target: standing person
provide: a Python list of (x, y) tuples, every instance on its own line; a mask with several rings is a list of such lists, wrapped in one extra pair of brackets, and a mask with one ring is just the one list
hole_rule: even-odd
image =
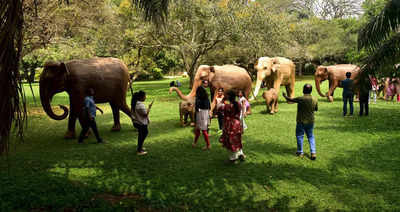
[(300, 157), (304, 157), (303, 149), (303, 145), (304, 133), (306, 133), (309, 142), (311, 155), (311, 160), (316, 160), (316, 149), (315, 138), (313, 133), (314, 125), (314, 111), (317, 111), (318, 109), (317, 99), (311, 96), (312, 88), (311, 84), (305, 84), (303, 88), (303, 96), (299, 97), (293, 99), (289, 97), (284, 93), (283, 94), (284, 98), (288, 101), (298, 103), (297, 108), (296, 127), (297, 149), (296, 155)]
[(353, 104), (354, 95), (353, 90), (353, 81), (354, 80), (350, 79), (351, 75), (351, 72), (346, 72), (346, 79), (340, 82), (343, 88), (342, 99), (343, 97), (343, 116), (346, 116), (347, 112), (347, 102), (349, 102), (350, 108), (350, 116), (352, 116), (354, 111)]
[[(224, 126), (223, 133), (219, 140), (223, 146), (232, 152), (231, 156), (229, 158), (230, 161), (233, 162), (237, 160), (237, 159), (244, 160), (246, 156), (244, 154), (242, 148), (243, 148), (242, 143), (242, 135), (243, 131), (240, 119), (241, 109), (240, 103), (236, 101), (236, 95), (234, 91), (230, 90), (226, 94), (223, 101), (224, 104), (220, 104), (218, 109), (224, 113)], [(229, 103), (224, 101), (229, 100)]]
[(241, 91), (240, 89), (238, 93), (239, 101), (241, 108), (240, 119), (243, 130), (247, 129), (247, 126), (244, 119), (248, 116), (247, 110), (249, 107), (249, 103), (245, 97), (244, 97), (242, 89)]
[(365, 110), (365, 116), (368, 116), (369, 110), (369, 105), (368, 107), (369, 101), (369, 92), (372, 88), (370, 81), (367, 77), (361, 76), (360, 83), (359, 82), (360, 90), (360, 95), (359, 99), (360, 109), (359, 115), (362, 116), (364, 112), (364, 108)]
[(371, 99), (371, 94), (374, 102), (374, 104), (376, 104), (377, 92), (379, 88), (378, 87), (378, 83), (376, 77), (375, 77), (371, 75), (369, 75), (370, 85), (371, 83), (371, 88), (369, 96), (369, 103)]
[(147, 111), (143, 102), (146, 100), (146, 94), (144, 91), (140, 90), (140, 91), (134, 93), (132, 97), (131, 105), (132, 115), (134, 126), (138, 131), (138, 136), (137, 155), (143, 155), (147, 154), (147, 153), (143, 147), (144, 140), (145, 140), (148, 134), (149, 114), (154, 101), (152, 101), (149, 105)]
[(91, 128), (96, 138), (98, 143), (103, 143), (103, 141), (99, 135), (95, 119), (96, 115), (96, 110), (99, 110), (103, 115), (103, 111), (95, 105), (94, 98), (94, 93), (95, 95), (94, 89), (90, 88), (87, 91), (87, 95), (84, 99), (84, 106), (82, 111), (81, 112), (82, 120), (81, 122), (82, 128), (78, 141), (78, 143), (82, 143), (84, 139), (87, 132), (88, 132), (89, 128)]
[(392, 101), (394, 97), (394, 91), (395, 87), (393, 83), (392, 84), (392, 79), (388, 77), (387, 77), (385, 81), (386, 92), (385, 95), (385, 100), (390, 101), (388, 100)]
[(204, 80), (203, 82), (202, 80), (202, 86), (199, 86), (196, 91), (195, 107), (196, 115), (195, 137), (192, 146), (195, 147), (197, 143), (201, 131), (204, 137), (206, 144), (206, 146), (202, 149), (205, 150), (210, 150), (211, 146), (210, 145), (209, 138), (207, 130), (210, 123), (209, 110), (210, 112), (210, 103), (207, 92), (206, 93), (205, 87), (208, 87), (208, 81)]
[(223, 88), (219, 88), (217, 92), (217, 94), (211, 105), (210, 116), (213, 116), (215, 113), (218, 119), (219, 130), (218, 133), (221, 133), (223, 129), (223, 112), (219, 110), (216, 110), (217, 107), (218, 109), (218, 105), (222, 104), (222, 101), (224, 97), (224, 90)]

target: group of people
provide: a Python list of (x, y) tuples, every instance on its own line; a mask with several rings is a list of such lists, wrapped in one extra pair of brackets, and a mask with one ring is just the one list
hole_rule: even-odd
[[(138, 136), (137, 155), (143, 155), (147, 154), (146, 150), (143, 146), (144, 141), (148, 134), (149, 114), (154, 101), (150, 103), (147, 110), (143, 102), (146, 100), (146, 93), (140, 90), (140, 91), (133, 93), (131, 104), (132, 116), (133, 123), (134, 127), (138, 130)], [(94, 89), (89, 88), (84, 99), (83, 106), (80, 116), (81, 116), (81, 121), (82, 129), (80, 135), (78, 139), (78, 143), (82, 143), (88, 132), (89, 128), (91, 128), (96, 138), (98, 143), (105, 143), (103, 139), (99, 135), (95, 119), (96, 115), (96, 110), (99, 110), (103, 115), (103, 111), (95, 105), (94, 98)]]
[[(246, 156), (243, 151), (242, 139), (242, 135), (247, 126), (245, 122), (245, 117), (251, 113), (251, 107), (244, 94), (243, 91), (236, 92), (231, 90), (225, 92), (223, 88), (219, 88), (216, 96), (211, 105), (206, 89), (208, 86), (208, 80), (203, 80), (202, 85), (197, 88), (195, 101), (196, 121), (192, 146), (196, 147), (199, 138), (202, 133), (206, 144), (203, 150), (210, 150), (211, 146), (209, 136), (209, 129), (211, 118), (218, 117), (219, 132), (220, 136), (219, 141), (223, 146), (230, 151), (229, 161), (234, 162), (238, 160), (244, 160)], [(297, 103), (296, 131), (297, 147), (296, 155), (300, 157), (304, 157), (303, 147), (304, 133), (307, 137), (310, 145), (310, 160), (316, 160), (316, 148), (315, 139), (313, 131), (314, 127), (314, 112), (318, 110), (318, 103), (316, 98), (311, 96), (312, 88), (311, 84), (305, 84), (303, 88), (303, 96), (292, 98), (283, 93), (284, 98), (289, 102)], [(138, 136), (137, 155), (143, 155), (147, 154), (143, 144), (148, 134), (149, 115), (153, 102), (150, 103), (147, 109), (144, 104), (146, 98), (146, 94), (143, 90), (133, 93), (131, 105), (133, 125), (138, 131)], [(95, 120), (97, 109), (102, 113), (104, 112), (96, 106), (93, 99), (94, 89), (89, 89), (87, 95), (84, 100), (83, 115), (82, 129), (78, 141), (81, 144), (90, 127), (97, 138), (98, 143), (104, 143), (98, 132)], [(370, 92), (378, 90), (376, 80), (369, 76), (365, 77), (361, 77), (359, 85), (360, 116), (369, 114), (368, 103), (370, 99)], [(347, 116), (347, 103), (350, 103), (350, 115), (353, 115), (354, 82), (351, 78), (351, 72), (346, 72), (346, 80), (340, 81), (343, 88), (343, 116)]]
[[(194, 132), (194, 140), (191, 146), (195, 147), (200, 136), (202, 134), (206, 143), (204, 150), (210, 150), (211, 146), (208, 133), (211, 119), (214, 116), (218, 117), (219, 129), (222, 134), (219, 140), (223, 147), (230, 151), (229, 161), (234, 162), (238, 160), (244, 161), (246, 157), (243, 151), (242, 139), (242, 135), (247, 126), (245, 122), (245, 117), (251, 113), (251, 108), (249, 103), (244, 95), (243, 91), (236, 92), (232, 90), (226, 92), (221, 88), (218, 90), (217, 95), (211, 107), (207, 92), (205, 88), (208, 87), (208, 81), (202, 81), (202, 85), (197, 88), (195, 101), (196, 121)], [(316, 99), (311, 97), (312, 85), (306, 84), (303, 90), (304, 96), (292, 99), (283, 94), (287, 100), (298, 104), (296, 133), (297, 141), (297, 155), (303, 158), (303, 141), (304, 133), (306, 134), (310, 143), (311, 159), (315, 161), (316, 157), (315, 140), (313, 135), (314, 121), (314, 113), (317, 109), (317, 103)], [(143, 155), (147, 154), (146, 150), (143, 146), (145, 140), (148, 134), (149, 115), (153, 102), (150, 103), (147, 109), (144, 104), (146, 98), (146, 94), (143, 90), (133, 93), (131, 105), (133, 125), (138, 131), (138, 136), (137, 155)], [(93, 98), (94, 94), (94, 89), (88, 89), (87, 95), (84, 99), (84, 104), (81, 115), (84, 117), (82, 123), (82, 130), (79, 137), (78, 142), (82, 143), (90, 127), (96, 137), (98, 143), (104, 143), (98, 132), (95, 119), (97, 109), (102, 113), (104, 112), (96, 106)]]
[[(247, 127), (244, 120), (247, 115), (251, 113), (250, 105), (244, 95), (242, 91), (237, 92), (231, 90), (224, 92), (223, 88), (219, 88), (216, 96), (211, 105), (206, 90), (208, 86), (208, 81), (205, 80), (196, 90), (195, 108), (196, 114), (196, 122), (194, 131), (195, 136), (192, 145), (194, 147), (196, 146), (201, 132), (207, 145), (202, 150), (210, 150), (211, 146), (210, 144), (208, 131), (211, 118), (216, 117), (218, 118), (219, 132), (223, 132), (218, 141), (232, 153), (228, 159), (233, 162), (239, 159), (244, 160), (246, 156), (243, 152), (242, 145), (242, 134)], [(239, 96), (238, 100), (235, 99)]]
[[(359, 80), (360, 80), (359, 85), (359, 101), (360, 107), (359, 116), (364, 116), (362, 115), (368, 116), (369, 112), (369, 104), (372, 99), (375, 104), (376, 102), (377, 93), (382, 90), (386, 87), (385, 96), (385, 100), (389, 100), (389, 98), (393, 99), (394, 95), (396, 94), (397, 80), (396, 78), (391, 79), (390, 77), (385, 80), (386, 85), (380, 85), (377, 80), (374, 76), (361, 76)], [(349, 115), (352, 116), (354, 111), (353, 103), (354, 93), (355, 88), (354, 87), (354, 83), (351, 77), (351, 72), (346, 72), (346, 79), (340, 82), (343, 88), (342, 98), (343, 96), (343, 116), (346, 116), (347, 112), (347, 103), (349, 103), (350, 111)], [(400, 101), (400, 95), (397, 95), (397, 101)]]

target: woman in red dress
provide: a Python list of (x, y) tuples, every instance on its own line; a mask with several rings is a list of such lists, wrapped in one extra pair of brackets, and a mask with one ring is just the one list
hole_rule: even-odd
[[(224, 116), (224, 124), (223, 133), (219, 140), (223, 146), (232, 152), (232, 154), (229, 159), (229, 160), (233, 162), (237, 160), (237, 159), (244, 160), (246, 156), (244, 154), (242, 148), (242, 142), (241, 137), (243, 132), (240, 120), (240, 114), (241, 108), (240, 104), (236, 100), (236, 95), (234, 91), (228, 91), (224, 98), (223, 102), (218, 109), (223, 112)], [(226, 102), (227, 99), (230, 102)]]

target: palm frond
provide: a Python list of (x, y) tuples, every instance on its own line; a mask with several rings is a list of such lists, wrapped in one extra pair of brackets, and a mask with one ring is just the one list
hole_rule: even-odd
[(365, 71), (368, 73), (374, 73), (378, 72), (382, 73), (385, 72), (384, 68), (391, 67), (390, 69), (393, 69), (394, 65), (400, 62), (400, 32), (399, 32), (394, 35), (388, 40), (383, 43), (380, 48), (376, 50), (373, 54), (368, 57), (364, 63), (365, 65), (363, 69)]
[(19, 74), (19, 61), (22, 48), (22, 27), (23, 21), (22, 0), (3, 0), (0, 9), (0, 73), (0, 155), (8, 151), (9, 145), (9, 137), (12, 124), (14, 122), (17, 133), (22, 139), (24, 126), (26, 118), (26, 111), (25, 98)]
[(358, 49), (367, 48), (371, 50), (378, 48), (380, 43), (381, 42), (389, 38), (392, 32), (396, 32), (400, 25), (400, 0), (389, 0), (384, 8), (380, 14), (374, 18), (360, 30), (358, 37)]
[(142, 12), (146, 21), (150, 21), (156, 24), (157, 25), (163, 24), (167, 20), (168, 12), (168, 5), (169, 7), (170, 0), (132, 0), (133, 5), (135, 5), (138, 10)]

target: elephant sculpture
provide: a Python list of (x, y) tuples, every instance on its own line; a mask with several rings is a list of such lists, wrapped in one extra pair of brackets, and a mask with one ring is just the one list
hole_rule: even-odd
[[(179, 106), (180, 122), (182, 126), (186, 126), (188, 123), (188, 118), (190, 118), (190, 125), (194, 127), (195, 115), (194, 102), (194, 98), (190, 98), (190, 100), (184, 100), (180, 102), (179, 101)], [(173, 90), (175, 90), (179, 96), (183, 96), (182, 92), (176, 87), (170, 87), (169, 93), (171, 94)]]
[[(114, 58), (95, 58), (91, 59), (74, 60), (62, 63), (49, 62), (45, 64), (44, 69), (40, 77), (40, 96), (42, 107), (49, 117), (56, 120), (64, 120), (69, 114), (68, 129), (64, 137), (67, 138), (75, 138), (75, 125), (77, 117), (82, 124), (82, 118), (80, 115), (83, 105), (86, 90), (90, 88), (94, 89), (95, 93), (94, 99), (96, 103), (102, 103), (109, 102), (113, 111), (114, 123), (112, 131), (120, 131), (119, 109), (131, 118), (131, 111), (126, 103), (126, 92), (128, 88), (129, 75), (127, 67), (121, 60)], [(55, 114), (51, 107), (51, 100), (54, 95), (64, 91), (69, 95), (70, 109), (70, 113), (66, 106), (58, 105), (65, 111), (60, 115)]]
[(263, 92), (262, 97), (265, 99), (266, 103), (266, 109), (267, 113), (273, 114), (277, 111), (278, 103), (278, 94), (277, 94), (275, 89), (274, 88), (270, 88), (270, 89)]
[[(322, 97), (327, 97), (330, 102), (333, 102), (333, 98), (334, 90), (338, 87), (342, 87), (340, 81), (346, 79), (345, 73), (347, 72), (351, 72), (352, 73), (351, 77), (354, 81), (354, 87), (357, 88), (357, 85), (360, 72), (360, 68), (358, 66), (350, 64), (336, 64), (338, 65), (324, 66), (318, 66), (315, 72), (315, 83), (318, 94)], [(322, 94), (320, 87), (321, 82), (325, 81), (326, 80), (330, 81), (329, 82), (329, 90), (326, 95)]]
[(250, 77), (246, 70), (240, 67), (234, 65), (212, 66), (204, 65), (200, 65), (196, 71), (196, 73), (194, 77), (193, 84), (191, 91), (188, 95), (179, 95), (182, 100), (193, 100), (195, 97), (197, 88), (200, 86), (203, 80), (207, 80), (209, 82), (212, 100), (216, 97), (217, 92), (219, 88), (223, 88), (224, 91), (233, 90), (237, 91), (242, 90), (246, 98), (250, 95), (252, 82)]
[(265, 81), (267, 89), (273, 88), (277, 91), (275, 92), (279, 94), (280, 86), (284, 85), (289, 96), (292, 98), (294, 97), (295, 75), (295, 64), (290, 60), (286, 58), (282, 57), (274, 57), (272, 58), (268, 57), (260, 57), (255, 65), (255, 69), (257, 70), (257, 80), (256, 85), (253, 96), (250, 100), (253, 100), (257, 95), (261, 86), (263, 81)]

